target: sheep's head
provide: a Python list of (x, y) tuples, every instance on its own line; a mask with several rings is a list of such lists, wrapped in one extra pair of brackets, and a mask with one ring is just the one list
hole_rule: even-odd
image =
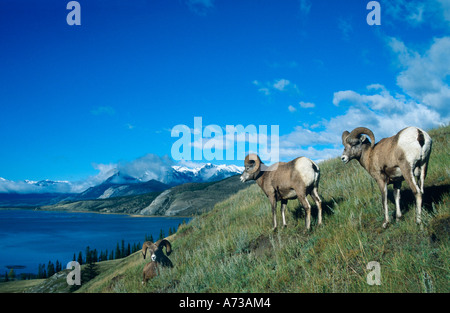
[(257, 177), (260, 171), (261, 167), (261, 161), (258, 155), (254, 154), (251, 154), (247, 155), (244, 162), (244, 166), (245, 166), (243, 174), (239, 177), (242, 182), (245, 182), (249, 180), (255, 180)]
[[(369, 145), (373, 147), (375, 143), (375, 138), (373, 133), (369, 128), (362, 127), (355, 128), (350, 134), (348, 131), (344, 131), (342, 135), (342, 143), (344, 146), (344, 150), (341, 159), (344, 164), (348, 163), (350, 160), (355, 159), (359, 160), (362, 154), (363, 150), (363, 145)], [(363, 134), (367, 134), (370, 138), (370, 143), (367, 137)]]
[(163, 240), (160, 240), (155, 243), (149, 242), (151, 241), (144, 242), (142, 249), (142, 253), (144, 260), (146, 257), (147, 251), (148, 249), (152, 261), (160, 262), (165, 257), (163, 252), (163, 248), (166, 247), (166, 255), (170, 255), (172, 251), (172, 249), (171, 245), (169, 241), (165, 239), (161, 239)]

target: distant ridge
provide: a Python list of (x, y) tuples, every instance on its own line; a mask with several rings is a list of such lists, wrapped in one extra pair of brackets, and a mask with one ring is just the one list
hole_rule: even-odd
[[(51, 205), (64, 201), (75, 201), (101, 199), (139, 195), (154, 192), (161, 192), (175, 186), (190, 183), (198, 183), (215, 182), (239, 174), (243, 171), (243, 167), (239, 167), (235, 165), (216, 165), (208, 163), (196, 167), (180, 166), (171, 166), (159, 177), (155, 178), (155, 174), (147, 171), (142, 172), (138, 177), (131, 176), (118, 170), (114, 171), (112, 175), (99, 184), (90, 187), (79, 193), (70, 192), (73, 188), (73, 183), (66, 181), (59, 181), (45, 180), (37, 181), (27, 180), (16, 182), (10, 181), (0, 177), (0, 207), (31, 207)], [(13, 185), (18, 190), (14, 190)]]

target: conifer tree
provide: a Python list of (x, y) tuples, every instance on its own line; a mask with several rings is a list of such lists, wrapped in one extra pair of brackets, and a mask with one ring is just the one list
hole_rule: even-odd
[(109, 260), (114, 260), (114, 252), (112, 249), (109, 255)]
[(15, 271), (14, 273), (14, 269), (11, 268), (9, 273), (8, 276), (9, 280), (14, 280), (16, 276)]
[(86, 247), (85, 256), (85, 263), (87, 264), (91, 263), (91, 259), (92, 253), (91, 255), (90, 247), (88, 246)]
[(160, 229), (160, 232), (158, 240), (164, 239), (165, 235), (164, 237), (164, 233), (163, 229)]
[(55, 273), (55, 267), (54, 265), (50, 260), (47, 267), (47, 273), (48, 277), (50, 277), (54, 275)]
[(115, 259), (120, 259), (121, 257), (121, 253), (119, 243), (117, 243), (115, 255)]

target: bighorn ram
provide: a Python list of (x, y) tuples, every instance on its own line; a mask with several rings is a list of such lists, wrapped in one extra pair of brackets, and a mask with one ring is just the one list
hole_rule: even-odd
[(148, 280), (153, 278), (157, 276), (159, 273), (158, 263), (153, 261), (148, 263), (144, 266), (143, 275), (142, 285), (146, 284)]
[[(152, 261), (146, 264), (143, 271), (143, 279), (142, 284), (144, 284), (150, 279), (156, 276), (159, 265), (167, 267), (173, 267), (173, 264), (167, 256), (172, 252), (172, 248), (170, 243), (167, 239), (163, 239), (154, 243), (150, 241), (143, 242), (142, 250), (142, 254), (145, 260), (147, 252), (148, 249), (150, 254)], [(164, 255), (163, 248), (166, 247), (166, 253), (168, 255)]]
[[(385, 216), (385, 220), (382, 226), (385, 228), (389, 225), (389, 220), (387, 198), (387, 184), (393, 184), (396, 209), (396, 219), (397, 221), (401, 218), (400, 203), (400, 190), (402, 181), (406, 180), (415, 196), (416, 204), (416, 221), (419, 225), (421, 221), (422, 195), (424, 192), (424, 180), (425, 178), (432, 145), (432, 140), (426, 132), (416, 127), (408, 127), (402, 130), (394, 136), (382, 139), (376, 145), (374, 135), (372, 131), (364, 127), (359, 127), (350, 132), (344, 131), (342, 135), (342, 142), (345, 148), (340, 159), (345, 163), (349, 162), (352, 158), (358, 160), (361, 165), (376, 181), (380, 189), (382, 196), (382, 200)], [(420, 188), (416, 182), (415, 175), (420, 182)], [(370, 137), (370, 141), (362, 134), (366, 134)]]
[(279, 162), (267, 167), (256, 154), (250, 154), (246, 156), (244, 163), (245, 168), (243, 173), (240, 178), (243, 183), (249, 180), (255, 180), (259, 186), (264, 192), (271, 203), (273, 219), (273, 231), (277, 228), (276, 210), (277, 202), (281, 200), (281, 209), (283, 225), (287, 227), (285, 217), (285, 210), (288, 200), (297, 198), (306, 211), (306, 218), (305, 222), (307, 231), (310, 229), (311, 213), (311, 207), (306, 197), (309, 193), (314, 200), (318, 208), (318, 224), (322, 224), (322, 213), (321, 200), (318, 194), (318, 188), (320, 173), (319, 167), (312, 161), (305, 157), (300, 157), (288, 162)]

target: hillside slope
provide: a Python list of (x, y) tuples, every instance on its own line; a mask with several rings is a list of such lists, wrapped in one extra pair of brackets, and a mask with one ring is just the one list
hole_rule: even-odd
[(189, 183), (173, 187), (163, 192), (148, 206), (140, 211), (139, 214), (146, 215), (161, 215), (165, 216), (188, 215), (200, 214), (211, 210), (215, 204), (226, 199), (230, 196), (247, 187), (250, 184), (242, 184), (239, 179), (239, 175), (236, 175), (219, 181), (207, 183)]
[[(394, 220), (387, 230), (381, 228), (383, 217), (379, 190), (372, 178), (354, 160), (345, 166), (338, 158), (319, 163), (322, 173), (319, 192), (323, 200), (324, 215), (323, 226), (317, 227), (314, 214), (311, 232), (305, 232), (303, 210), (296, 201), (289, 201), (287, 217), (288, 227), (275, 233), (271, 231), (271, 213), (269, 202), (258, 186), (254, 184), (232, 196), (228, 199), (215, 205), (214, 209), (195, 218), (187, 225), (179, 229), (172, 239), (173, 251), (170, 257), (175, 266), (173, 269), (163, 269), (160, 275), (143, 287), (141, 285), (142, 270), (146, 262), (136, 254), (111, 267), (80, 288), (79, 292), (324, 292), (450, 292), (450, 238), (450, 166), (450, 126), (429, 131), (434, 141), (424, 196), (423, 227), (416, 226), (414, 216), (414, 200), (410, 190), (403, 182), (402, 201), (403, 219), (397, 224)], [(367, 276), (372, 269), (367, 269), (367, 264), (372, 261), (380, 262), (381, 286), (367, 284)], [(391, 187), (389, 187), (390, 213), (395, 212)]]

